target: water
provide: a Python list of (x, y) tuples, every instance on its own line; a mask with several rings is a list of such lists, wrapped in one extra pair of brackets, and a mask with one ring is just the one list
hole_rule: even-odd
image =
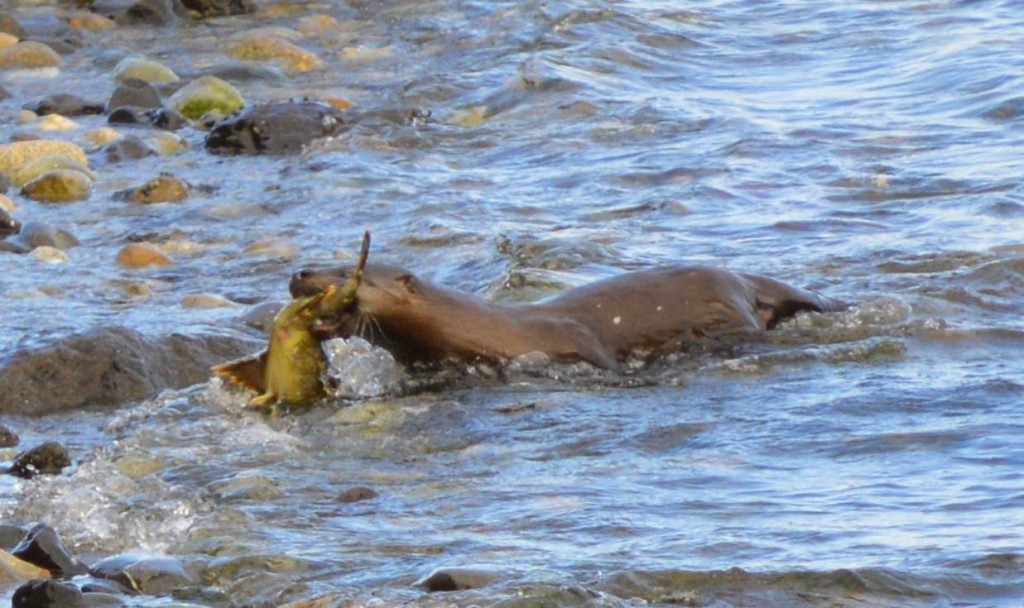
[[(125, 27), (90, 37), (55, 78), (6, 72), (0, 79), (16, 97), (0, 104), (2, 138), (29, 127), (11, 121), (20, 103), (67, 89), (101, 100), (113, 89), (107, 74), (127, 52), (146, 52), (187, 77), (228, 61), (219, 51), (228, 33), (259, 25), (296, 26), (299, 18), (320, 12), (338, 18), (340, 30), (298, 41), (328, 61), (324, 71), (237, 83), (250, 102), (324, 93), (347, 98), (371, 118), (298, 158), (214, 158), (201, 151), (202, 133), (184, 129), (192, 151), (120, 165), (93, 163), (101, 177), (89, 202), (53, 207), (16, 198), (19, 218), (56, 222), (84, 240), (63, 266), (5, 254), (0, 355), (96, 325), (123, 324), (155, 334), (195, 327), (236, 329), (239, 308), (193, 309), (178, 305), (187, 293), (215, 293), (245, 304), (286, 297), (286, 277), (301, 265), (354, 257), (364, 228), (374, 231), (372, 258), (406, 266), (425, 278), (501, 300), (529, 300), (626, 269), (687, 260), (766, 274), (860, 304), (848, 314), (798, 320), (747, 351), (666, 362), (644, 373), (640, 388), (534, 370), (437, 392), (332, 405), (276, 420), (241, 411), (244, 397), (212, 383), (103, 411), (4, 421), (31, 441), (59, 437), (79, 458), (75, 470), (59, 479), (2, 482), (0, 503), (7, 517), (48, 520), (84, 556), (140, 550), (178, 556), (203, 574), (207, 591), (187, 599), (202, 605), (276, 605), (293, 598), (330, 595), (360, 604), (653, 604), (739, 606), (1018, 606), (1024, 601), (1024, 363), (1024, 170), (1023, 15), (1015, 2), (912, 2), (587, 2), (531, 3), (462, 2), (308, 3), (282, 11), (157, 29)], [(210, 190), (178, 205), (132, 206), (111, 196), (165, 170)], [(412, 583), (439, 567), (469, 567), (499, 572), (496, 584), (452, 595), (423, 595)], [(140, 235), (180, 245), (174, 267), (125, 272), (113, 260), (126, 239)], [(245, 254), (244, 247), (267, 237), (299, 246), (285, 257)], [(43, 19), (66, 9), (35, 2), (10, 8), (22, 20)], [(411, 123), (379, 113), (407, 108), (429, 108), (433, 120)], [(375, 500), (344, 504), (338, 494), (363, 485), (380, 493)], [(146, 299), (124, 294), (122, 279), (151, 286)], [(13, 297), (19, 290), (50, 294), (28, 301)], [(81, 117), (83, 130), (103, 121)]]

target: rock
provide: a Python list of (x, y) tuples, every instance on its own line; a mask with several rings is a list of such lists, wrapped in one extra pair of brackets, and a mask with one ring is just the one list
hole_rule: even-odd
[(56, 531), (51, 527), (42, 523), (38, 523), (30, 530), (25, 537), (10, 553), (25, 561), (47, 570), (56, 578), (69, 578), (85, 573), (87, 568), (74, 557), (66, 547)]
[(60, 169), (78, 171), (88, 176), (91, 180), (95, 180), (97, 176), (87, 166), (71, 156), (60, 154), (53, 154), (33, 159), (26, 162), (10, 173), (10, 182), (15, 188), (20, 188), (48, 172)]
[(317, 69), (323, 65), (323, 61), (315, 54), (286, 40), (260, 32), (241, 34), (230, 39), (225, 48), (225, 53), (230, 56), (239, 59), (261, 61), (276, 61), (281, 63), (290, 70), (301, 72)]
[(8, 448), (17, 446), (20, 440), (19, 436), (5, 425), (0, 424), (0, 448)]
[(269, 238), (256, 241), (245, 246), (242, 251), (243, 255), (250, 257), (277, 258), (294, 256), (301, 253), (301, 247), (294, 243), (286, 240), (275, 238)]
[(114, 129), (109, 127), (102, 127), (85, 132), (83, 136), (84, 139), (96, 145), (105, 145), (123, 137), (121, 133)]
[(208, 75), (232, 82), (269, 81), (284, 81), (288, 78), (281, 69), (275, 66), (243, 62), (233, 62), (212, 66), (203, 72)]
[(189, 149), (188, 141), (182, 137), (164, 130), (160, 130), (152, 134), (150, 143), (159, 155), (172, 155), (180, 153)]
[[(122, 608), (128, 605), (120, 596), (112, 593), (100, 592), (86, 592), (83, 588), (83, 598), (85, 603), (88, 608)], [(179, 608), (189, 608), (187, 606)]]
[(19, 40), (19, 38), (11, 34), (4, 32), (0, 32), (0, 50), (10, 47), (16, 44)]
[(371, 488), (365, 487), (354, 487), (346, 490), (338, 495), (337, 501), (341, 503), (350, 503), (363, 501), (377, 498), (379, 494)]
[(107, 30), (116, 27), (116, 23), (112, 19), (90, 12), (81, 11), (73, 14), (68, 20), (68, 25), (73, 28), (77, 28), (95, 32)]
[(122, 80), (107, 102), (106, 107), (108, 112), (121, 107), (130, 107), (151, 109), (163, 107), (160, 95), (149, 82), (135, 78), (127, 78)]
[(16, 253), (29, 253), (38, 247), (47, 246), (66, 249), (80, 245), (80, 241), (72, 234), (64, 230), (42, 222), (30, 221), (24, 224), (16, 235), (0, 242), (0, 250), (8, 251)]
[(20, 223), (11, 216), (4, 208), (0, 207), (0, 238), (5, 238), (10, 235), (18, 233), (20, 229)]
[(274, 481), (263, 475), (244, 473), (231, 478), (208, 483), (205, 489), (209, 492), (220, 502), (227, 502), (250, 501), (267, 502), (280, 496), (280, 491)]
[(200, 18), (237, 15), (245, 14), (254, 12), (255, 6), (251, 0), (180, 0), (186, 9), (188, 9), (193, 16)]
[(41, 131), (66, 131), (78, 128), (78, 124), (66, 117), (58, 114), (51, 114), (43, 117), (38, 121), (37, 128)]
[(43, 68), (60, 66), (62, 62), (61, 56), (49, 46), (41, 42), (33, 41), (22, 41), (14, 45), (0, 50), (0, 68)]
[(7, 99), (11, 96), (9, 92), (1, 84), (0, 87), (0, 101), (3, 101)]
[(30, 254), (38, 260), (47, 263), (66, 263), (70, 261), (70, 256), (62, 250), (48, 246), (42, 246), (34, 249)]
[(149, 595), (166, 595), (179, 588), (196, 583), (178, 560), (172, 558), (134, 554), (123, 554), (106, 558), (93, 565), (88, 571), (92, 576), (113, 581), (141, 593)]
[(120, 265), (127, 268), (141, 268), (154, 265), (161, 266), (173, 265), (173, 261), (161, 251), (153, 245), (149, 243), (129, 243), (120, 250), (116, 258), (116, 262)]
[(188, 294), (182, 298), (180, 305), (186, 308), (211, 308), (238, 307), (238, 304), (222, 296), (211, 294)]
[(341, 26), (335, 17), (325, 14), (316, 14), (300, 17), (296, 23), (296, 29), (303, 34), (312, 35), (323, 35), (340, 30)]
[(172, 95), (168, 102), (168, 106), (191, 120), (197, 120), (207, 113), (222, 114), (229, 114), (238, 110), (244, 106), (244, 101), (240, 93), (232, 85), (218, 78), (210, 76), (203, 76), (193, 81)]
[(70, 583), (63, 583), (48, 579), (36, 579), (28, 582), (16, 589), (12, 597), (11, 604), (12, 608), (86, 608), (82, 592), (74, 585)]
[(104, 105), (87, 101), (75, 95), (62, 93), (49, 96), (37, 102), (25, 104), (23, 108), (28, 109), (41, 116), (52, 114), (59, 114), (65, 116), (73, 116), (102, 114), (104, 110)]
[(429, 592), (447, 592), (486, 587), (500, 578), (497, 573), (485, 570), (461, 568), (441, 568), (420, 580), (415, 584)]
[(137, 107), (123, 106), (112, 110), (108, 117), (108, 123), (113, 124), (123, 124), (152, 126), (159, 129), (176, 130), (187, 124), (187, 119), (177, 112), (166, 108), (156, 108), (146, 109)]
[(266, 342), (237, 336), (173, 334), (162, 338), (147, 338), (135, 331), (119, 327), (106, 327), (70, 337), (46, 347), (18, 351), (0, 363), (0, 411), (12, 415), (36, 415), (89, 406), (115, 407), (125, 402), (147, 398), (163, 389), (190, 386), (210, 379), (210, 366), (257, 351)]
[(160, 62), (137, 56), (129, 56), (119, 62), (112, 73), (115, 83), (123, 84), (129, 80), (137, 80), (149, 83), (168, 83), (177, 82), (181, 79), (175, 72)]
[(10, 181), (6, 174), (0, 173), (0, 208), (12, 212), (14, 211), (13, 203), (8, 197), (4, 196), (10, 186)]
[(59, 140), (30, 140), (4, 144), (0, 144), (0, 172), (9, 173), (27, 162), (44, 156), (55, 155), (64, 155), (77, 161), (83, 165), (88, 166), (88, 159), (82, 148), (70, 142)]
[(268, 301), (252, 306), (236, 319), (245, 325), (259, 330), (268, 335), (276, 315), (285, 304), (279, 301)]
[(26, 184), (21, 190), (22, 194), (36, 201), (50, 203), (72, 202), (86, 200), (91, 193), (92, 179), (87, 175), (79, 171), (67, 169), (55, 169), (47, 172)]
[(98, 0), (89, 5), (92, 11), (108, 18), (121, 25), (149, 25), (160, 26), (167, 25), (174, 21), (176, 17), (180, 16), (179, 11), (183, 13), (178, 5), (172, 0)]
[[(71, 459), (66, 449), (57, 442), (47, 442), (41, 445), (21, 453), (14, 460), (10, 468), (7, 472), (29, 480), (39, 474), (55, 475), (60, 473), (63, 469), (71, 464)], [(14, 554), (18, 554), (16, 547)]]
[(150, 156), (155, 155), (155, 151), (147, 145), (144, 141), (133, 135), (126, 135), (104, 146), (103, 151), (106, 161), (110, 163), (118, 163), (131, 160), (136, 160)]
[(182, 180), (169, 173), (163, 173), (135, 189), (131, 192), (131, 200), (137, 203), (145, 204), (179, 202), (187, 197), (190, 191), (190, 186)]
[(44, 578), (50, 578), (50, 572), (47, 570), (25, 561), (4, 550), (0, 550), (0, 587), (7, 587), (11, 585), (33, 579)]
[(320, 138), (332, 136), (348, 129), (350, 125), (344, 112), (328, 105), (314, 102), (284, 102), (256, 106), (238, 115), (227, 117), (216, 124), (206, 138), (205, 146), (210, 152), (233, 154), (288, 154), (301, 152), (303, 147)]
[(25, 32), (21, 25), (14, 18), (10, 13), (4, 12), (6, 13), (0, 13), (0, 32), (8, 34), (20, 39), (25, 38)]

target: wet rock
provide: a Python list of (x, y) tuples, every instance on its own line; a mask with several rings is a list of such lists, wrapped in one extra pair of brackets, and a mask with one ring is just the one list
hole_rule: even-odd
[(155, 151), (139, 138), (132, 135), (126, 135), (104, 146), (103, 151), (104, 157), (107, 162), (114, 164), (132, 160), (137, 160), (149, 156), (156, 155)]
[(55, 155), (63, 155), (71, 158), (87, 166), (89, 162), (84, 151), (78, 146), (70, 142), (59, 140), (37, 140), (21, 141), (5, 144), (0, 144), (0, 173), (9, 173), (27, 162), (44, 156)]
[(73, 14), (68, 20), (68, 25), (73, 28), (82, 29), (95, 32), (107, 30), (116, 27), (116, 23), (112, 20), (108, 18), (98, 14), (81, 11)]
[(274, 481), (263, 475), (243, 473), (232, 478), (213, 482), (207, 485), (205, 489), (211, 493), (217, 501), (224, 502), (252, 501), (265, 502), (277, 498), (281, 493)]
[(346, 490), (338, 495), (337, 501), (341, 503), (351, 503), (374, 499), (380, 495), (377, 492), (370, 488), (366, 487), (354, 487)]
[(161, 155), (171, 155), (179, 153), (189, 149), (188, 141), (182, 137), (164, 130), (160, 130), (152, 134), (150, 142), (151, 146)]
[(144, 204), (178, 202), (185, 199), (189, 195), (190, 187), (186, 182), (169, 173), (163, 173), (135, 189), (131, 192), (131, 200), (137, 203)]
[(135, 331), (119, 327), (105, 327), (69, 337), (48, 347), (18, 351), (0, 363), (0, 384), (5, 388), (0, 393), (0, 412), (35, 415), (88, 406), (114, 406), (128, 401), (144, 399), (165, 388), (180, 388), (209, 380), (210, 366), (254, 352), (266, 344), (252, 338), (220, 335), (192, 335), (174, 334), (161, 338), (148, 338)]
[(149, 595), (166, 595), (179, 588), (191, 585), (195, 582), (178, 560), (168, 557), (151, 556), (134, 554), (124, 554), (105, 558), (94, 565), (88, 570), (92, 576), (113, 581), (141, 593)]
[(9, 523), (0, 523), (0, 547), (8, 551), (17, 545), (28, 533), (28, 528), (22, 526)]
[(37, 124), (37, 128), (41, 131), (66, 131), (78, 128), (78, 124), (63, 115), (57, 114), (50, 114), (41, 118)]
[(238, 110), (244, 106), (244, 101), (240, 93), (229, 83), (213, 76), (203, 76), (191, 82), (181, 89), (174, 93), (168, 101), (168, 106), (191, 120), (197, 120), (207, 113), (222, 114), (229, 114)]
[(34, 526), (20, 543), (12, 550), (12, 554), (25, 561), (48, 570), (55, 578), (69, 578), (86, 572), (87, 568), (72, 555), (54, 529), (46, 524), (41, 523)]
[(66, 263), (70, 261), (70, 256), (62, 250), (48, 246), (42, 246), (34, 249), (30, 254), (36, 259), (42, 262), (49, 263)]
[(100, 128), (89, 130), (82, 135), (84, 139), (96, 145), (102, 146), (121, 138), (122, 134), (110, 127), (100, 127)]
[(416, 585), (429, 592), (448, 592), (486, 587), (499, 579), (499, 575), (492, 571), (463, 568), (442, 568), (435, 571), (421, 580), (417, 581)]
[(17, 37), (5, 32), (0, 32), (0, 49), (7, 48), (16, 44), (19, 40)]
[(83, 589), (83, 598), (85, 603), (88, 608), (121, 608), (127, 605), (125, 601), (116, 594), (101, 592), (85, 592)]
[(112, 110), (108, 117), (108, 123), (113, 124), (145, 125), (167, 130), (176, 130), (188, 124), (188, 120), (176, 111), (162, 107), (158, 108), (145, 109), (136, 107), (124, 106)]
[(20, 440), (19, 436), (5, 425), (0, 424), (0, 448), (8, 448), (17, 446)]
[(317, 139), (335, 135), (350, 127), (345, 113), (328, 105), (314, 102), (283, 102), (257, 106), (237, 115), (227, 117), (216, 124), (206, 138), (205, 146), (211, 152), (233, 154), (288, 154), (301, 152), (303, 147)]
[(7, 473), (26, 479), (30, 479), (40, 474), (53, 475), (59, 474), (63, 469), (71, 464), (70, 455), (63, 446), (55, 442), (47, 442), (41, 445), (21, 453), (14, 460)]
[(35, 41), (23, 41), (11, 46), (0, 50), (0, 68), (43, 68), (60, 66), (62, 62), (61, 56), (49, 46), (41, 42)]
[(0, 13), (0, 32), (8, 34), (20, 39), (24, 38), (26, 33), (25, 31), (16, 19), (9, 13)]
[(20, 228), (20, 223), (16, 220), (4, 209), (0, 207), (0, 238), (5, 238), (18, 232)]
[(91, 193), (92, 179), (87, 175), (79, 171), (67, 169), (57, 169), (47, 172), (26, 184), (21, 191), (23, 195), (38, 202), (55, 203), (72, 202), (86, 200)]
[(18, 253), (29, 253), (38, 247), (47, 246), (66, 249), (80, 245), (80, 241), (73, 235), (67, 231), (42, 222), (30, 221), (25, 223), (17, 234), (0, 242), (0, 250)]
[(121, 25), (151, 25), (158, 26), (167, 25), (174, 21), (176, 17), (184, 16), (180, 6), (172, 0), (97, 0), (91, 4), (90, 9), (94, 12), (106, 17)]
[(9, 92), (1, 85), (0, 86), (0, 101), (6, 100), (7, 99), (11, 96)]
[(96, 180), (96, 174), (89, 169), (86, 165), (71, 157), (63, 154), (53, 154), (31, 160), (23, 164), (10, 173), (10, 182), (15, 187), (20, 188), (48, 172), (61, 169), (78, 171), (86, 175), (92, 180)]
[(189, 10), (192, 15), (199, 18), (248, 14), (254, 12), (255, 6), (251, 0), (181, 0), (185, 8)]
[(64, 583), (48, 579), (37, 579), (28, 582), (16, 589), (12, 597), (11, 604), (12, 608), (86, 608), (82, 592), (74, 585), (70, 583)]
[(213, 308), (238, 307), (238, 304), (222, 296), (214, 294), (188, 294), (182, 298), (180, 303), (182, 307), (189, 308)]
[(129, 243), (122, 248), (117, 255), (116, 262), (120, 265), (127, 268), (141, 268), (154, 265), (161, 266), (168, 266), (173, 264), (172, 260), (155, 246), (149, 243)]
[(11, 554), (4, 550), (0, 550), (0, 587), (6, 587), (29, 580), (50, 577), (49, 571), (27, 562)]
[(122, 80), (108, 100), (106, 105), (108, 112), (121, 107), (129, 107), (150, 109), (163, 107), (160, 95), (149, 82), (136, 78), (127, 78)]
[(8, 211), (14, 211), (13, 204), (5, 195), (10, 186), (10, 182), (6, 174), (0, 173), (0, 196), (4, 197), (0, 199), (0, 207)]
[(317, 55), (284, 39), (274, 36), (261, 31), (243, 33), (230, 39), (225, 48), (225, 54), (238, 59), (261, 61), (274, 61), (279, 62), (289, 69), (298, 72), (313, 70), (322, 66), (323, 62)]
[(120, 61), (113, 71), (113, 78), (116, 83), (123, 84), (129, 80), (138, 80), (149, 83), (167, 83), (178, 82), (180, 78), (175, 72), (160, 62), (137, 56), (130, 56)]
[(268, 301), (252, 306), (236, 319), (245, 325), (259, 330), (264, 333), (269, 333), (274, 319), (277, 314), (284, 305), (284, 303), (279, 301)]
[(41, 116), (52, 114), (59, 114), (65, 116), (72, 116), (100, 114), (104, 112), (104, 108), (102, 104), (90, 102), (72, 94), (61, 93), (49, 96), (37, 102), (25, 104), (23, 108), (28, 109)]
[(275, 66), (241, 62), (243, 63), (227, 63), (214, 66), (204, 70), (204, 74), (232, 82), (267, 81), (282, 81), (288, 78), (281, 69)]

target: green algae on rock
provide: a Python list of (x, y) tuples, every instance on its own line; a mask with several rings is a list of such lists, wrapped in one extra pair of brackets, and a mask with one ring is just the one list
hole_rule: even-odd
[(207, 113), (224, 114), (229, 114), (242, 108), (245, 104), (244, 99), (236, 88), (227, 82), (212, 76), (202, 76), (187, 85), (175, 93), (168, 101), (168, 106), (192, 120), (197, 120)]
[(269, 35), (259, 32), (247, 32), (230, 39), (225, 49), (225, 53), (232, 57), (239, 59), (261, 61), (281, 61), (283, 65), (292, 70), (298, 72), (313, 70), (322, 66), (323, 62), (317, 55), (280, 37)]
[(92, 180), (88, 174), (72, 169), (54, 169), (43, 174), (24, 185), (21, 191), (23, 195), (39, 202), (55, 203), (72, 202), (86, 200), (91, 192)]

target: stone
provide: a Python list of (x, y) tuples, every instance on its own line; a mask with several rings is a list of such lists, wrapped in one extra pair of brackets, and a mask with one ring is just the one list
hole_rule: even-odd
[(11, 34), (4, 32), (0, 32), (0, 50), (10, 47), (16, 44), (19, 40), (19, 38)]
[(320, 138), (333, 136), (348, 129), (351, 125), (347, 114), (329, 105), (315, 102), (282, 102), (256, 106), (239, 114), (227, 117), (214, 125), (205, 141), (206, 149), (214, 153), (233, 154), (296, 154), (301, 152), (305, 146)]
[(108, 113), (118, 108), (125, 107), (144, 108), (149, 109), (162, 107), (162, 100), (160, 95), (157, 91), (149, 82), (136, 78), (126, 78), (121, 80), (118, 86), (111, 95), (107, 102), (106, 106)]
[(167, 595), (177, 589), (196, 583), (179, 561), (173, 558), (135, 554), (122, 554), (109, 557), (99, 561), (89, 569), (89, 574), (95, 577), (113, 581), (137, 592), (149, 595)]
[(157, 61), (138, 56), (129, 56), (120, 61), (114, 69), (113, 76), (115, 82), (121, 84), (129, 80), (137, 80), (149, 83), (170, 83), (177, 82), (181, 79), (175, 72), (163, 64)]
[(185, 8), (189, 10), (192, 15), (199, 18), (239, 15), (251, 13), (255, 11), (255, 4), (250, 0), (180, 0)]
[(91, 193), (92, 179), (81, 171), (66, 169), (55, 169), (47, 172), (26, 184), (21, 190), (22, 194), (38, 202), (55, 203), (72, 202), (86, 200)]
[(112, 20), (116, 23), (122, 25), (147, 25), (162, 26), (171, 24), (178, 16), (178, 6), (171, 0), (97, 0), (90, 4), (90, 10)]
[(103, 114), (104, 106), (98, 103), (90, 102), (72, 94), (61, 93), (49, 96), (37, 102), (25, 104), (22, 108), (30, 110), (41, 116), (52, 114), (59, 114), (65, 116), (73, 116)]
[(96, 179), (97, 175), (77, 159), (64, 154), (50, 154), (26, 162), (10, 173), (9, 177), (12, 185), (17, 188), (23, 187), (30, 182), (51, 171), (60, 169), (77, 171), (86, 175), (92, 180)]
[(31, 255), (38, 260), (47, 263), (66, 263), (70, 261), (70, 256), (62, 250), (49, 246), (42, 246), (34, 249), (31, 253)]
[(185, 151), (189, 149), (189, 143), (184, 137), (162, 130), (152, 134), (150, 143), (159, 155), (174, 155)]
[(242, 251), (243, 255), (250, 257), (275, 258), (296, 256), (301, 253), (301, 247), (293, 242), (276, 238), (268, 238), (256, 241), (245, 246)]
[(0, 13), (0, 32), (6, 33), (20, 39), (24, 38), (26, 34), (25, 31), (15, 18), (9, 12)]
[(5, 238), (8, 236), (19, 233), (20, 228), (20, 223), (11, 216), (7, 210), (0, 206), (0, 238)]
[(41, 445), (21, 453), (15, 458), (8, 472), (13, 475), (27, 479), (30, 479), (40, 474), (53, 475), (59, 474), (63, 469), (71, 464), (70, 455), (63, 446), (55, 442), (47, 442)]
[(8, 448), (17, 446), (20, 440), (19, 436), (5, 425), (0, 424), (0, 448)]
[(61, 56), (49, 46), (41, 42), (33, 41), (21, 41), (9, 47), (0, 50), (0, 68), (44, 68), (61, 66), (62, 62)]
[(83, 149), (73, 143), (60, 140), (48, 140), (39, 139), (28, 141), (22, 141), (5, 144), (0, 144), (0, 173), (8, 173), (29, 161), (45, 156), (58, 154), (67, 156), (77, 161), (83, 165), (88, 166), (88, 159)]
[(499, 575), (495, 572), (484, 570), (464, 568), (440, 568), (416, 582), (416, 586), (420, 587), (429, 592), (448, 592), (486, 587), (499, 579)]
[(83, 138), (90, 143), (101, 146), (113, 142), (122, 137), (121, 133), (114, 129), (109, 127), (101, 127), (87, 131), (83, 134)]
[(85, 573), (87, 568), (71, 554), (56, 531), (49, 525), (41, 523), (35, 525), (11, 552), (15, 556), (25, 561), (47, 570), (56, 578), (69, 578)]
[(236, 307), (240, 306), (239, 304), (219, 295), (213, 294), (201, 294), (189, 294), (184, 296), (180, 302), (181, 306), (187, 308), (213, 308)]
[(16, 589), (12, 597), (11, 604), (12, 608), (86, 608), (82, 592), (73, 584), (60, 582), (49, 579), (36, 579), (28, 582)]
[(73, 14), (68, 20), (68, 25), (73, 28), (82, 29), (95, 32), (107, 30), (116, 27), (116, 23), (111, 19), (94, 13), (84, 11), (80, 11)]
[(131, 201), (142, 204), (165, 203), (179, 202), (189, 195), (190, 187), (187, 183), (171, 174), (165, 172), (133, 190), (131, 194)]
[(116, 262), (123, 267), (136, 269), (154, 265), (161, 266), (173, 265), (173, 261), (161, 251), (153, 245), (149, 243), (129, 243), (122, 248), (117, 255)]
[(132, 160), (136, 160), (150, 156), (155, 155), (155, 151), (151, 148), (141, 139), (133, 135), (126, 135), (104, 146), (103, 151), (104, 157), (107, 162), (114, 164)]
[(249, 501), (266, 502), (279, 497), (281, 493), (274, 481), (263, 475), (244, 473), (228, 479), (215, 481), (206, 485), (205, 489), (219, 502), (230, 502)]
[(266, 345), (265, 341), (241, 335), (175, 333), (167, 336), (149, 338), (135, 331), (120, 327), (104, 327), (68, 337), (45, 346), (19, 350), (0, 361), (0, 411), (10, 415), (39, 415), (95, 406), (112, 408), (124, 403), (148, 398), (165, 389), (186, 387), (209, 380), (211, 365), (247, 355)]
[(1, 85), (0, 86), (0, 101), (3, 101), (11, 97), (11, 95), (8, 90)]
[(380, 495), (377, 492), (370, 488), (366, 487), (352, 487), (339, 494), (336, 500), (341, 503), (351, 503), (375, 499)]
[(322, 67), (323, 61), (315, 54), (284, 39), (261, 32), (246, 33), (230, 38), (225, 48), (225, 53), (230, 56), (239, 59), (261, 61), (278, 61), (292, 71), (301, 72), (312, 70)]
[(5, 550), (0, 549), (0, 587), (6, 587), (32, 579), (45, 578), (51, 577), (49, 571), (27, 562), (13, 555)]
[(0, 207), (10, 212), (14, 211), (13, 202), (7, 197), (5, 195), (10, 186), (10, 181), (6, 174), (0, 173)]
[(267, 301), (253, 306), (248, 309), (238, 317), (237, 321), (245, 325), (261, 331), (264, 335), (269, 333), (276, 315), (285, 304), (280, 301)]
[(241, 109), (244, 105), (244, 100), (239, 92), (230, 84), (218, 78), (210, 76), (203, 76), (193, 81), (172, 95), (168, 102), (168, 106), (191, 120), (197, 120), (207, 113), (226, 115)]
[(66, 117), (58, 114), (49, 114), (41, 118), (37, 124), (37, 128), (41, 131), (66, 131), (73, 130), (78, 128), (78, 124)]
[(16, 253), (29, 253), (38, 247), (47, 246), (66, 249), (80, 245), (80, 241), (72, 234), (64, 230), (42, 222), (30, 221), (23, 224), (17, 234), (5, 240), (0, 242), (0, 250), (8, 251)]

